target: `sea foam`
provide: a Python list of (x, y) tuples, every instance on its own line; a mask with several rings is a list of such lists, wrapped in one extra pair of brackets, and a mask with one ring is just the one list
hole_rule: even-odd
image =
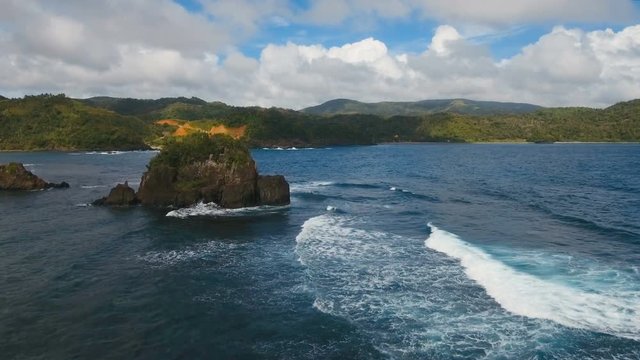
[(455, 235), (430, 224), (431, 234), (424, 243), (427, 247), (459, 260), (467, 276), (484, 288), (487, 293), (506, 310), (517, 315), (533, 318), (549, 320), (568, 327), (588, 330), (636, 340), (640, 340), (640, 292), (632, 289), (607, 293), (583, 289), (518, 271), (493, 257), (485, 251), (466, 242)]
[(165, 216), (183, 219), (191, 217), (199, 217), (203, 216), (216, 217), (231, 217), (254, 216), (273, 214), (281, 212), (289, 208), (289, 206), (262, 206), (231, 209), (222, 208), (214, 203), (205, 203), (201, 202), (193, 206), (179, 209), (168, 212)]

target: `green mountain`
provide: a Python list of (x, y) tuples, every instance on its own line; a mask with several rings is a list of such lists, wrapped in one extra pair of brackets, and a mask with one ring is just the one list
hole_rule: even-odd
[(78, 100), (88, 105), (102, 108), (114, 111), (122, 115), (143, 115), (152, 112), (161, 110), (173, 104), (185, 104), (202, 105), (207, 104), (204, 100), (194, 97), (190, 98), (182, 97), (172, 98), (150, 99), (116, 98), (112, 97), (93, 97), (91, 98)]
[(349, 114), (367, 114), (388, 117), (397, 115), (408, 116), (420, 116), (437, 113), (445, 112), (472, 115), (522, 114), (533, 112), (543, 108), (536, 105), (521, 103), (516, 103), (485, 101), (476, 101), (464, 99), (455, 99), (427, 100), (412, 102), (389, 102), (365, 103), (347, 99), (337, 99), (329, 101), (317, 106), (306, 108), (300, 111), (308, 114), (328, 116), (326, 115)]
[(138, 118), (119, 115), (111, 111), (86, 105), (81, 102), (68, 98), (63, 95), (48, 95), (27, 96), (22, 99), (16, 99), (0, 101), (0, 149), (6, 150), (128, 150), (148, 148), (144, 140), (151, 134), (148, 125)]
[[(437, 100), (419, 103), (430, 104), (432, 112), (389, 116), (355, 113), (320, 115), (279, 108), (237, 107), (218, 102), (208, 103), (196, 98), (166, 98), (155, 100), (96, 98), (81, 100), (70, 99), (62, 95), (41, 95), (0, 101), (0, 150), (76, 150), (80, 149), (103, 150), (120, 150), (145, 148), (149, 145), (159, 145), (191, 133), (224, 133), (239, 137), (252, 147), (359, 145), (401, 141), (415, 142), (432, 141), (455, 142), (538, 142), (571, 141), (640, 142), (640, 100), (620, 103), (605, 109), (575, 108), (544, 108), (523, 112), (527, 105), (484, 102)], [(457, 110), (471, 108), (472, 104), (486, 104), (482, 111), (499, 108), (509, 112), (484, 114), (478, 113), (468, 114)], [(353, 103), (336, 101), (325, 105), (340, 108)]]

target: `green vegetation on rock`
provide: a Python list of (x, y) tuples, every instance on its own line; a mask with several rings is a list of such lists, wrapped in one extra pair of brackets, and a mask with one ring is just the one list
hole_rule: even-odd
[(252, 161), (248, 147), (243, 143), (225, 135), (218, 135), (212, 136), (202, 133), (196, 133), (182, 138), (174, 138), (168, 141), (160, 153), (150, 161), (149, 168), (164, 166), (179, 168), (191, 164), (210, 160), (230, 165), (244, 165)]

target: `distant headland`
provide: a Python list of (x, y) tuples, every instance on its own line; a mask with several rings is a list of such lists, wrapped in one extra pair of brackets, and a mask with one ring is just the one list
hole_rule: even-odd
[(137, 150), (162, 147), (172, 139), (196, 133), (225, 134), (240, 140), (250, 147), (308, 147), (350, 145), (365, 145), (394, 142), (527, 142), (538, 143), (561, 142), (640, 142), (640, 99), (619, 103), (604, 109), (579, 107), (547, 108), (531, 104), (450, 99), (403, 102), (364, 103), (346, 99), (332, 100), (320, 105), (296, 111), (292, 109), (231, 106), (220, 102), (207, 102), (199, 98), (176, 97), (151, 100), (126, 98), (96, 97), (85, 99), (74, 99), (63, 95), (44, 94), (15, 99), (0, 97), (0, 151), (14, 151)]

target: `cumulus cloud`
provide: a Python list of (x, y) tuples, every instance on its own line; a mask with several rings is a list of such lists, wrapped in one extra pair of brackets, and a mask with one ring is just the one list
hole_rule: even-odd
[[(250, 85), (233, 90), (230, 99), (242, 99), (240, 103), (252, 103), (300, 108), (334, 98), (344, 97), (367, 101), (402, 100), (416, 100), (432, 98), (464, 97), (476, 99), (511, 101), (525, 101), (552, 106), (574, 105), (605, 106), (617, 101), (640, 97), (640, 90), (636, 85), (640, 80), (640, 25), (629, 27), (617, 33), (610, 30), (589, 32), (561, 27), (557, 27), (534, 43), (523, 48), (521, 52), (512, 58), (500, 60), (493, 59), (487, 47), (465, 41), (453, 27), (443, 26), (437, 30), (431, 42), (421, 54), (391, 54), (383, 42), (370, 38), (338, 47), (328, 48), (318, 45), (269, 45), (263, 51), (259, 61), (243, 71), (242, 75), (252, 79)], [(226, 59), (219, 72), (230, 78), (234, 78), (229, 69), (234, 60)], [(251, 92), (252, 99), (243, 95)]]
[[(55, 6), (53, 2), (4, 0), (0, 20), (0, 94), (14, 96), (44, 92), (61, 92), (80, 97), (103, 95), (140, 97), (193, 96), (240, 105), (256, 105), (301, 108), (339, 97), (373, 101), (462, 97), (487, 100), (524, 101), (547, 105), (577, 105), (604, 106), (622, 100), (640, 97), (640, 25), (630, 26), (617, 32), (610, 30), (586, 31), (558, 26), (508, 59), (495, 59), (487, 46), (469, 41), (456, 26), (440, 25), (420, 53), (394, 53), (380, 40), (369, 38), (333, 47), (292, 43), (269, 44), (263, 47), (258, 58), (249, 57), (234, 47), (238, 40), (260, 29), (262, 22), (278, 19), (279, 26), (286, 26), (295, 16), (316, 16), (319, 22), (326, 15), (341, 19), (348, 18), (354, 9), (391, 17), (404, 17), (420, 8), (447, 19), (446, 3), (474, 6), (475, 2), (459, 0), (447, 2), (408, 0), (377, 1), (351, 0), (327, 0), (324, 16), (318, 8), (292, 9), (285, 0), (241, 0), (243, 10), (234, 15), (229, 0), (202, 0), (204, 13), (190, 13), (170, 0), (133, 0), (91, 1), (91, 6), (83, 6), (87, 1), (69, 0)], [(527, 12), (527, 0), (505, 6), (504, 13), (516, 17)], [(536, 2), (540, 8), (529, 15), (540, 20), (550, 4), (545, 0)], [(563, 9), (576, 1), (564, 0), (556, 3)], [(614, 0), (609, 12), (628, 2)]]

